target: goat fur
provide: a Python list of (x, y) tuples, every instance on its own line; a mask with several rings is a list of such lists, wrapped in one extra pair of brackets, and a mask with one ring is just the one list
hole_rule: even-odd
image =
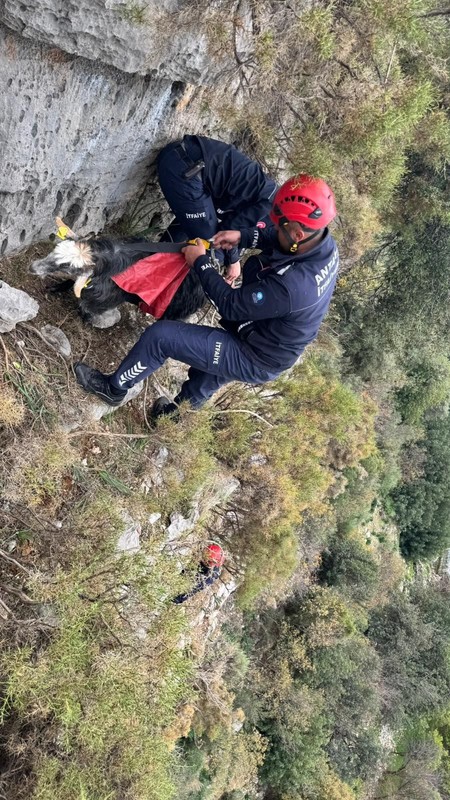
[[(139, 260), (150, 255), (146, 240), (137, 238), (116, 239), (100, 238), (83, 241), (66, 240), (59, 242), (48, 256), (31, 264), (31, 272), (42, 277), (49, 275), (61, 275), (74, 281), (74, 290), (79, 299), (80, 312), (84, 321), (89, 322), (96, 315), (101, 314), (126, 302), (139, 303), (140, 297), (128, 293), (115, 284), (111, 277), (124, 271)], [(205, 296), (199, 280), (194, 271), (190, 270), (163, 315), (162, 319), (184, 319), (199, 309), (205, 303)], [(89, 277), (89, 284), (85, 285)]]

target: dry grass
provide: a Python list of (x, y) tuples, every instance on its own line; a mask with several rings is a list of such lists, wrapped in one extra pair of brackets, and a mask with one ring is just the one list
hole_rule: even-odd
[[(127, 784), (129, 798), (170, 798), (174, 792), (171, 775), (177, 706), (189, 700), (189, 677), (194, 665), (193, 655), (179, 645), (189, 617), (171, 604), (171, 598), (193, 584), (198, 550), (185, 548), (183, 554), (167, 549), (164, 528), (176, 507), (189, 507), (189, 496), (212, 467), (195, 414), (188, 417), (185, 432), (180, 428), (175, 435), (168, 424), (156, 432), (147, 428), (142, 398), (103, 420), (100, 433), (119, 434), (118, 438), (92, 435), (64, 436), (59, 423), (67, 404), (77, 404), (82, 396), (72, 374), (73, 361), (83, 359), (105, 371), (111, 371), (149, 323), (125, 308), (122, 322), (112, 330), (95, 330), (81, 325), (72, 296), (49, 295), (40, 280), (28, 274), (28, 263), (49, 249), (45, 244), (1, 263), (1, 279), (27, 291), (41, 303), (38, 317), (3, 336), (0, 351), (1, 406), (0, 525), (2, 529), (0, 615), (4, 618), (3, 673), (8, 675), (5, 739), (7, 749), (3, 796), (17, 800), (31, 797), (68, 799), (116, 794), (115, 787)], [(166, 488), (144, 493), (143, 481), (161, 447), (174, 439), (174, 451)], [(118, 557), (115, 551), (117, 537), (125, 529), (124, 511), (141, 525), (141, 555)], [(72, 357), (67, 361), (44, 343), (38, 332), (46, 322), (62, 328), (72, 344)], [(147, 522), (150, 512), (163, 511), (162, 527), (156, 530)], [(121, 439), (130, 433), (142, 435), (143, 439)], [(148, 631), (146, 640), (136, 635), (140, 629)], [(178, 469), (183, 479), (171, 480)], [(196, 534), (199, 543), (203, 536), (201, 527)]]

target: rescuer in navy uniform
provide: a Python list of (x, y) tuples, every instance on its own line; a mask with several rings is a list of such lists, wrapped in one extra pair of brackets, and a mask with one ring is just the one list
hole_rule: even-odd
[[(277, 186), (274, 181), (266, 176), (258, 163), (251, 160), (233, 146), (217, 140), (201, 136), (185, 135), (182, 141), (171, 142), (160, 152), (157, 163), (159, 182), (164, 195), (176, 218), (176, 224), (169, 227), (167, 238), (182, 241), (198, 237), (208, 240), (219, 230), (231, 229), (238, 230), (255, 226), (258, 222), (269, 225), (269, 214)], [(224, 252), (219, 251), (217, 255), (226, 265), (225, 280), (231, 284), (240, 274), (240, 249), (236, 246)]]
[(205, 548), (197, 570), (197, 579), (190, 591), (179, 595), (173, 598), (172, 602), (176, 604), (181, 604), (193, 596), (218, 580), (221, 574), (221, 569), (225, 560), (225, 554), (220, 545), (214, 543), (209, 545)]
[(243, 231), (224, 231), (216, 234), (214, 243), (223, 248), (241, 247), (261, 250), (261, 255), (250, 257), (244, 265), (242, 288), (232, 289), (218, 273), (200, 240), (184, 249), (187, 262), (197, 273), (205, 292), (222, 316), (220, 328), (161, 320), (148, 327), (115, 372), (108, 376), (81, 362), (75, 366), (77, 380), (85, 390), (98, 396), (111, 405), (118, 405), (125, 399), (128, 389), (154, 372), (170, 357), (190, 365), (187, 379), (173, 403), (160, 397), (153, 406), (152, 417), (177, 412), (178, 404), (187, 400), (194, 409), (200, 408), (222, 385), (232, 381), (259, 384), (272, 380), (294, 364), (307, 345), (314, 340), (328, 308), (337, 278), (339, 259), (337, 246), (327, 227), (336, 214), (333, 192), (324, 181), (301, 174), (289, 180), (277, 191), (270, 216), (274, 225), (269, 229), (254, 228)]

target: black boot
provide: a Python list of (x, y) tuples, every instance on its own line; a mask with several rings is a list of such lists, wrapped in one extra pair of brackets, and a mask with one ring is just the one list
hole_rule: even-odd
[(77, 381), (85, 391), (94, 394), (103, 401), (112, 406), (119, 406), (122, 402), (127, 394), (127, 390), (120, 390), (111, 386), (108, 376), (82, 362), (77, 362), (74, 366)]
[(178, 411), (178, 407), (175, 403), (171, 402), (165, 397), (159, 397), (154, 403), (150, 412), (150, 418), (155, 421), (159, 418), (163, 416), (170, 416), (174, 419), (177, 420), (179, 416)]

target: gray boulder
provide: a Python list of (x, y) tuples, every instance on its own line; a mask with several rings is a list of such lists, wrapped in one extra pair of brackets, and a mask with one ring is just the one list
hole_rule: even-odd
[(121, 314), (118, 308), (114, 308), (99, 314), (94, 315), (91, 321), (93, 327), (101, 329), (105, 329), (111, 327), (119, 322), (121, 318)]
[(48, 324), (41, 327), (41, 333), (46, 342), (52, 346), (58, 353), (67, 358), (71, 356), (71, 345), (66, 335), (62, 330), (54, 326)]
[(64, 432), (71, 432), (83, 428), (89, 428), (92, 424), (97, 422), (104, 416), (113, 413), (116, 409), (121, 407), (139, 395), (145, 386), (143, 382), (136, 385), (130, 389), (122, 402), (119, 406), (113, 407), (87, 394), (80, 400), (79, 404), (67, 406), (62, 412), (61, 417), (61, 427)]
[(116, 552), (124, 554), (133, 555), (140, 552), (140, 538), (142, 531), (140, 524), (134, 520), (127, 511), (122, 511), (122, 517), (126, 528), (120, 535), (116, 545)]
[(170, 517), (170, 525), (166, 528), (168, 542), (171, 543), (178, 540), (183, 534), (194, 529), (195, 524), (191, 519), (183, 517), (179, 512), (173, 512)]
[(23, 291), (12, 287), (0, 280), (0, 333), (10, 332), (16, 327), (17, 323), (31, 320), (38, 314), (39, 308), (39, 303)]

